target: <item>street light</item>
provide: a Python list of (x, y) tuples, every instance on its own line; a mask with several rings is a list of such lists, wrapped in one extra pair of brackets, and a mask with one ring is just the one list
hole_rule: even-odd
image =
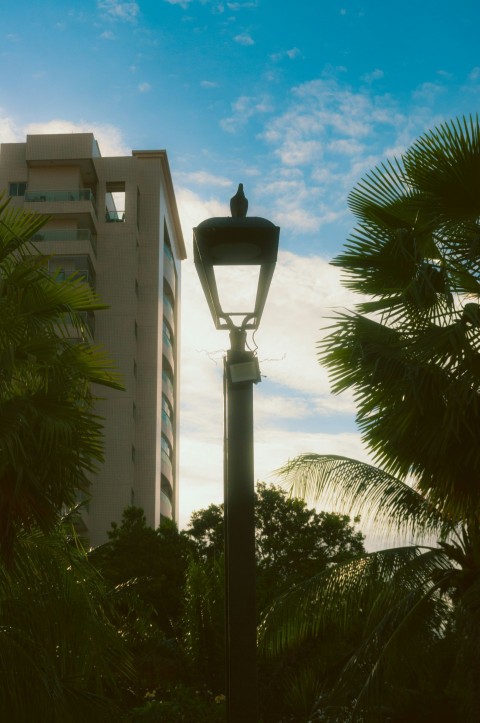
[(247, 203), (241, 183), (238, 191), (231, 201), (232, 217), (209, 218), (194, 228), (194, 261), (216, 328), (230, 331), (231, 346), (226, 357), (224, 371), (225, 426), (224, 439), (225, 596), (226, 600), (226, 679), (227, 719), (229, 723), (255, 723), (258, 719), (257, 669), (256, 652), (255, 567), (254, 475), (253, 454), (253, 384), (261, 381), (258, 360), (253, 351), (246, 350), (246, 331), (258, 329), (276, 262), (280, 228), (264, 218), (246, 217)]

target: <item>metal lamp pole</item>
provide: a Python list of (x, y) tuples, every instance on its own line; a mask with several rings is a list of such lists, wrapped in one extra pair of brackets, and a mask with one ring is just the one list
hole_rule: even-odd
[[(237, 194), (230, 201), (232, 217), (209, 218), (194, 228), (194, 261), (216, 328), (230, 331), (231, 347), (226, 356), (224, 374), (225, 403), (224, 496), (225, 533), (226, 658), (227, 723), (258, 723), (258, 702), (256, 642), (255, 576), (254, 472), (253, 461), (253, 384), (260, 381), (258, 361), (254, 353), (246, 350), (246, 331), (258, 329), (276, 263), (280, 229), (268, 220), (257, 217), (246, 217), (248, 203), (240, 183)], [(222, 267), (256, 267), (259, 273), (255, 300), (251, 308), (234, 308), (223, 306), (220, 299), (216, 276)]]
[(228, 352), (225, 364), (225, 464), (224, 497), (225, 536), (226, 656), (226, 681), (227, 719), (229, 723), (255, 723), (258, 719), (258, 696), (256, 638), (255, 575), (254, 466), (253, 457), (253, 383), (251, 379), (237, 382), (233, 381), (232, 372), (233, 366), (253, 362), (253, 353), (245, 350), (246, 331), (234, 329), (230, 332), (231, 348)]

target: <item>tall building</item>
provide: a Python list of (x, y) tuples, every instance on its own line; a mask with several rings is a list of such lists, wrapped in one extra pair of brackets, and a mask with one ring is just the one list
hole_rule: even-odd
[(49, 255), (49, 270), (60, 278), (75, 272), (85, 278), (111, 308), (84, 317), (95, 342), (106, 349), (122, 375), (126, 392), (99, 388), (98, 412), (105, 420), (105, 463), (92, 482), (91, 497), (84, 514), (84, 532), (93, 546), (105, 542), (111, 521), (119, 521), (125, 507), (132, 504), (143, 508), (149, 525), (157, 527), (162, 517), (178, 519), (178, 491), (180, 263), (186, 256), (166, 151), (132, 151), (131, 157), (102, 157), (97, 142), (91, 133), (50, 135), (28, 135), (25, 143), (5, 143), (0, 145), (0, 190), (9, 195), (13, 205), (48, 215), (49, 221), (34, 240), (39, 250)]

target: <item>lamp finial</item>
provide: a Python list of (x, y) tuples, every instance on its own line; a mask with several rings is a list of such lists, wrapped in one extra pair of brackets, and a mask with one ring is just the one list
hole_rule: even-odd
[(232, 217), (246, 217), (247, 212), (248, 208), (248, 201), (244, 193), (243, 188), (243, 184), (239, 183), (238, 189), (236, 194), (230, 199), (230, 208)]

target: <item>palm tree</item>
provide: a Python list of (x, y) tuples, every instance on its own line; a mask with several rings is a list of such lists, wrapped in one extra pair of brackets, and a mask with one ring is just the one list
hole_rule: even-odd
[(334, 692), (318, 703), (327, 717), (327, 700), (334, 720), (382, 721), (479, 720), (480, 712), (478, 685), (480, 670), (480, 257), (480, 126), (478, 118), (466, 118), (443, 124), (419, 138), (401, 158), (384, 163), (368, 174), (349, 196), (349, 205), (359, 221), (343, 252), (332, 262), (344, 271), (344, 285), (363, 296), (353, 312), (338, 313), (320, 347), (320, 358), (330, 372), (333, 391), (353, 390), (357, 411), (357, 423), (378, 468), (341, 457), (304, 455), (287, 464), (281, 472), (296, 494), (314, 493), (350, 513), (360, 513), (378, 526), (403, 532), (414, 540), (411, 544), (376, 552), (332, 569), (278, 600), (266, 617), (263, 641), (269, 651), (319, 633), (328, 623), (352, 632), (352, 647)]
[(274, 654), (335, 629), (350, 637), (352, 646), (333, 690), (324, 691), (317, 702), (317, 720), (348, 721), (477, 721), (480, 715), (480, 698), (478, 687), (480, 664), (480, 529), (476, 515), (460, 520), (447, 516), (416, 488), (380, 469), (348, 458), (307, 454), (288, 462), (279, 473), (294, 494), (329, 502), (351, 514), (359, 515), (379, 530), (401, 533), (414, 540), (411, 544), (370, 553), (326, 571), (277, 600), (267, 614), (261, 628), (261, 644), (265, 653)]
[(480, 199), (480, 125), (477, 117), (446, 123), (420, 137), (400, 159), (387, 162), (370, 172), (351, 194), (348, 202), (359, 222), (341, 254), (332, 263), (343, 270), (346, 287), (364, 295), (354, 312), (339, 313), (320, 348), (321, 359), (330, 371), (333, 391), (354, 390), (358, 425), (374, 459), (384, 470), (402, 478), (413, 473), (420, 490), (438, 507), (457, 519), (480, 509)]
[(13, 544), (18, 529), (40, 529), (46, 533), (56, 526), (61, 509), (74, 507), (79, 489), (88, 492), (89, 478), (102, 458), (101, 420), (93, 412), (94, 397), (91, 388), (92, 383), (122, 388), (103, 352), (91, 345), (86, 335), (82, 313), (105, 307), (87, 284), (73, 278), (60, 283), (46, 272), (46, 260), (27, 241), (46, 223), (43, 217), (12, 208), (0, 197), (0, 551), (6, 560), (11, 557)]
[(118, 634), (115, 614), (103, 581), (74, 537), (70, 543), (61, 525), (53, 534), (46, 536), (37, 529), (18, 533), (14, 560), (11, 566), (0, 565), (0, 720), (5, 721), (47, 723), (106, 723), (123, 720), (120, 705), (121, 683), (125, 688), (132, 676), (131, 661), (122, 637)]

